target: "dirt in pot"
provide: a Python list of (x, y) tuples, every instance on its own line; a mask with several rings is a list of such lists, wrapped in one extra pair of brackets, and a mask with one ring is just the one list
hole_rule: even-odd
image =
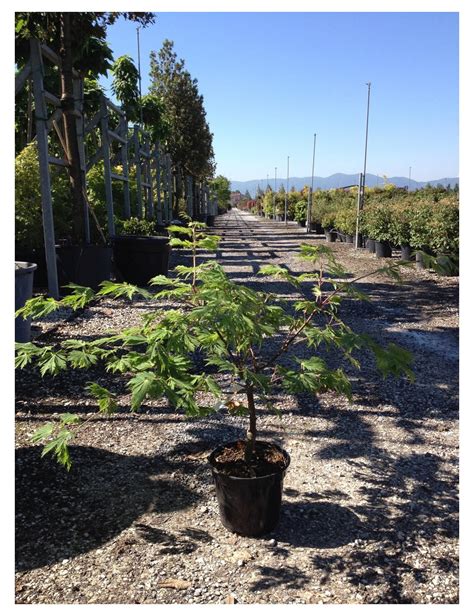
[(241, 440), (223, 448), (215, 458), (213, 465), (217, 471), (229, 476), (243, 478), (260, 477), (272, 474), (284, 470), (287, 465), (287, 459), (280, 449), (276, 446), (270, 443), (261, 442), (257, 441), (255, 445), (255, 452), (249, 465), (244, 460), (245, 448), (245, 441)]

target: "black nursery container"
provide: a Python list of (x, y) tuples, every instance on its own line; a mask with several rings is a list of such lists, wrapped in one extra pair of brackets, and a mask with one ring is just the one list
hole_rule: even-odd
[(368, 251), (368, 252), (373, 253), (375, 252), (375, 240), (368, 238), (367, 238), (365, 242), (365, 246)]
[(208, 459), (211, 465), (218, 503), (221, 522), (229, 531), (245, 536), (256, 537), (269, 533), (276, 527), (279, 521), (283, 488), (283, 480), (290, 462), (290, 457), (288, 453), (276, 445), (272, 444), (284, 455), (286, 462), (285, 468), (279, 471), (266, 476), (251, 478), (242, 478), (225, 475), (216, 468), (216, 458), (225, 447), (233, 446), (236, 442), (230, 442), (220, 446), (211, 453)]
[(377, 258), (387, 258), (392, 256), (392, 251), (390, 245), (387, 241), (375, 241), (375, 253)]
[(337, 232), (326, 229), (324, 231), (326, 241), (331, 242), (331, 243), (336, 242), (337, 236)]
[(56, 245), (58, 280), (60, 288), (71, 282), (83, 286), (90, 287), (97, 291), (100, 283), (105, 280), (110, 280), (111, 275), (112, 255), (112, 247), (103, 245), (84, 244), (80, 245)]
[(414, 260), (415, 256), (411, 253), (413, 252), (411, 246), (402, 244), (400, 248), (401, 248), (401, 259), (407, 261), (409, 261)]
[(169, 238), (162, 236), (147, 236), (121, 235), (112, 238), (113, 256), (117, 275), (125, 281), (135, 285), (146, 286), (151, 278), (159, 274), (164, 275), (168, 274), (169, 255), (170, 251)]

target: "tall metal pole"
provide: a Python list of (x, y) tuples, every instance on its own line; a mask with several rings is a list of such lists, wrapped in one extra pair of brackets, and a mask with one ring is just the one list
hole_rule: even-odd
[(412, 169), (410, 165), (409, 170), (409, 178), (408, 187), (408, 191), (410, 190), (411, 182), (411, 169)]
[(285, 202), (284, 219), (285, 225), (287, 224), (287, 220), (288, 202), (289, 179), (289, 162), (290, 158), (288, 155), (287, 160), (287, 183), (285, 197)]
[(360, 216), (361, 196), (362, 174), (360, 172), (359, 177), (358, 197), (357, 204), (356, 223), (355, 244), (355, 248), (357, 251), (359, 244), (359, 226)]
[(361, 195), (362, 196), (360, 205), (360, 209), (363, 209), (365, 193), (366, 175), (367, 150), (368, 140), (369, 113), (370, 101), (371, 81), (366, 83), (368, 87), (367, 105), (366, 120), (365, 148), (364, 159), (363, 177), (363, 181)]
[(312, 206), (312, 198), (314, 179), (314, 170), (315, 158), (316, 136), (315, 132), (313, 140), (313, 146), (312, 169), (312, 173), (311, 186), (308, 195), (307, 213), (306, 224), (306, 232), (309, 233), (310, 231), (311, 220)]
[(139, 95), (139, 104), (140, 122), (143, 126), (143, 115), (141, 99), (142, 98), (141, 77), (141, 72), (140, 49), (140, 35), (139, 37), (140, 26), (137, 26), (136, 31), (137, 29), (137, 41), (138, 63), (138, 73)]
[(276, 218), (276, 191), (277, 173), (277, 167), (275, 167), (275, 179), (274, 186), (273, 205), (273, 216), (275, 220)]

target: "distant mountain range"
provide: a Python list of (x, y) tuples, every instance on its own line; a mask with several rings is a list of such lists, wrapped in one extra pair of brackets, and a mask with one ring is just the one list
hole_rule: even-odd
[[(358, 184), (359, 178), (359, 174), (351, 174), (337, 173), (327, 177), (315, 177), (313, 185), (314, 189), (319, 188), (325, 190), (333, 188), (339, 188), (348, 186)], [(453, 188), (459, 181), (459, 177), (448, 177), (426, 181), (418, 181), (404, 177), (388, 177), (387, 182), (392, 183), (399, 187), (409, 186), (410, 190), (414, 190), (418, 188), (422, 188), (428, 184), (435, 186), (440, 184), (446, 187), (449, 183)], [(255, 196), (258, 186), (263, 189), (265, 188), (265, 181), (259, 180), (251, 180), (247, 181), (231, 181), (231, 187), (232, 191), (239, 191), (243, 194), (248, 190), (251, 195)], [(295, 187), (299, 191), (306, 185), (311, 185), (311, 177), (289, 177), (289, 188)], [(378, 185), (382, 187), (384, 183), (384, 179), (382, 177), (367, 173), (366, 178), (366, 186), (371, 187)], [(287, 181), (286, 178), (277, 178), (276, 185), (278, 190), (282, 184), (286, 188)], [(269, 185), (273, 188), (275, 183), (275, 179), (269, 179)]]

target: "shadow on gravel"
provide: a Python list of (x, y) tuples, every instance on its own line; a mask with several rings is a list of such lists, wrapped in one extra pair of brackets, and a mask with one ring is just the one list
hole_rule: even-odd
[(304, 501), (287, 503), (283, 500), (279, 527), (270, 535), (278, 541), (288, 543), (294, 547), (299, 547), (323, 549), (329, 549), (339, 547), (351, 542), (358, 536), (358, 532), (363, 528), (363, 524), (357, 515), (351, 510), (336, 503), (325, 501)]
[(371, 595), (371, 602), (386, 603), (412, 603), (416, 601), (407, 592), (407, 579), (413, 579), (413, 586), (419, 583), (429, 583), (434, 576), (449, 572), (456, 575), (458, 570), (457, 553), (433, 558), (429, 569), (423, 568), (417, 564), (417, 555), (429, 545), (431, 550), (445, 538), (458, 538), (458, 518), (457, 477), (443, 468), (444, 460), (438, 456), (426, 454), (407, 454), (391, 456), (382, 450), (375, 450), (372, 456), (364, 460), (351, 460), (354, 479), (361, 485), (360, 492), (362, 504), (355, 504), (352, 508), (358, 518), (364, 520), (363, 525), (354, 524), (353, 548), (342, 557), (329, 554), (318, 554), (313, 557), (313, 566), (329, 575), (344, 572), (348, 582), (356, 587), (379, 586)]
[(201, 529), (187, 528), (177, 533), (173, 533), (143, 524), (134, 525), (143, 541), (161, 546), (157, 553), (162, 555), (173, 554), (189, 554), (195, 551), (203, 543), (209, 543), (213, 541), (213, 537)]
[(127, 528), (144, 512), (166, 513), (183, 509), (200, 499), (195, 493), (176, 482), (149, 477), (161, 472), (166, 463), (158, 457), (152, 458), (118, 455), (104, 450), (87, 447), (71, 447), (71, 453), (74, 463), (69, 473), (50, 458), (40, 458), (41, 447), (29, 447), (16, 450), (16, 569), (22, 571), (44, 566), (96, 549)]
[(280, 566), (277, 568), (266, 566), (258, 566), (257, 573), (262, 577), (250, 585), (250, 590), (255, 591), (262, 591), (271, 589), (277, 586), (290, 590), (304, 589), (312, 581), (311, 577), (302, 571), (298, 567), (292, 566)]

